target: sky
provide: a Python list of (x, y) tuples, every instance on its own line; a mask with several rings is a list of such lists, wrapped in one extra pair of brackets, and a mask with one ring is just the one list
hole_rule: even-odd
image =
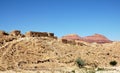
[(22, 33), (24, 33), (28, 31), (36, 31), (47, 32), (51, 32), (55, 33), (56, 36), (60, 37), (67, 34), (77, 34), (83, 37), (84, 36), (92, 35), (96, 33), (102, 34), (112, 40), (120, 40), (120, 0), (0, 0), (0, 30), (5, 30), (3, 31), (9, 32), (13, 30), (21, 30)]

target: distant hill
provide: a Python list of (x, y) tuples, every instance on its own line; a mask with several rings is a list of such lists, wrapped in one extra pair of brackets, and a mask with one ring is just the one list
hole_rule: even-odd
[(77, 40), (86, 42), (91, 43), (95, 43), (93, 42), (100, 43), (111, 43), (112, 41), (108, 39), (108, 38), (103, 35), (99, 34), (95, 34), (91, 36), (81, 37), (79, 35), (75, 34), (69, 34), (71, 35), (66, 35), (62, 37), (62, 39), (73, 40)]

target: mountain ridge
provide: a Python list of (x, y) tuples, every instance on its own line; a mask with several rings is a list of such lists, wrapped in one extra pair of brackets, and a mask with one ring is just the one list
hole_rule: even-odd
[(90, 36), (80, 37), (80, 36), (76, 34), (70, 35), (69, 34), (64, 36), (63, 35), (62, 39), (71, 40), (77, 40), (86, 42), (91, 43), (95, 43), (93, 42), (100, 43), (111, 43), (112, 41), (108, 39), (108, 38), (101, 34), (94, 34)]

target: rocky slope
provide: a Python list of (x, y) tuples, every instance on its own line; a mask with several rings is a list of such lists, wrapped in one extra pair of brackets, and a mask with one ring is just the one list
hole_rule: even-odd
[[(80, 58), (85, 62), (85, 66), (94, 67), (111, 67), (110, 62), (115, 60), (117, 63), (116, 67), (117, 66), (120, 66), (120, 56), (119, 52), (120, 42), (116, 42), (100, 44), (94, 43), (86, 43), (82, 42), (79, 44), (85, 44), (83, 45), (76, 44), (62, 43), (64, 42), (60, 39), (57, 39), (52, 37), (44, 36), (40, 37), (35, 37), (31, 36), (33, 37), (17, 37), (13, 40), (6, 42), (0, 46), (0, 70), (20, 70), (18, 69), (27, 70), (36, 70), (52, 68), (52, 69), (56, 68), (67, 67), (77, 67), (76, 63), (76, 59)], [(75, 38), (80, 36), (75, 35), (77, 36)], [(11, 37), (9, 36), (8, 36), (6, 37)], [(38, 34), (36, 35), (38, 36)]]

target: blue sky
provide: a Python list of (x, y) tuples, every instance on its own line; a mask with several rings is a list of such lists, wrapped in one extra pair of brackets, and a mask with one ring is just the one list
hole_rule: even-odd
[(0, 0), (0, 30), (4, 30), (8, 32), (9, 32), (16, 29), (21, 30), (23, 34), (24, 33), (27, 31), (33, 30), (34, 31), (40, 31), (53, 32), (59, 37), (60, 37), (67, 34), (74, 33), (81, 35), (79, 36), (84, 36), (91, 35), (95, 33), (103, 34), (104, 35), (108, 37), (109, 39), (114, 40), (120, 40), (120, 0)]

